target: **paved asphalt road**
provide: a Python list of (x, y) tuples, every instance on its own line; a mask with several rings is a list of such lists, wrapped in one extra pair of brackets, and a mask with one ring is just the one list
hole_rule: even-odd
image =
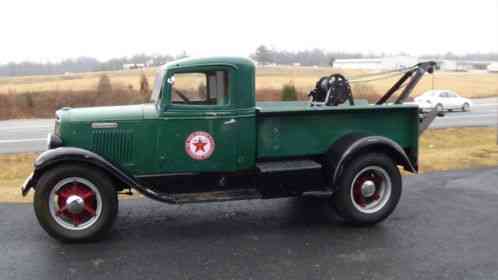
[[(0, 121), (0, 153), (35, 152), (46, 150), (46, 140), (47, 134), (53, 130), (53, 126), (54, 120), (48, 119), (36, 119), (34, 120), (18, 120)], [(474, 101), (475, 105), (470, 112), (453, 112), (447, 113), (445, 117), (438, 118), (432, 123), (431, 127), (435, 128), (452, 127), (481, 126), (496, 127), (497, 123), (497, 117), (498, 99), (494, 98), (487, 98)]]
[(119, 218), (110, 238), (102, 242), (87, 244), (62, 244), (48, 237), (36, 221), (30, 204), (0, 204), (0, 279), (86, 279), (286, 279), (498, 279), (498, 273), (498, 184), (498, 168), (456, 172), (438, 173), (405, 177), (403, 196), (397, 209), (390, 218), (383, 223), (371, 228), (348, 227), (335, 218), (326, 218), (317, 198), (264, 200), (173, 206), (142, 199), (121, 201)]

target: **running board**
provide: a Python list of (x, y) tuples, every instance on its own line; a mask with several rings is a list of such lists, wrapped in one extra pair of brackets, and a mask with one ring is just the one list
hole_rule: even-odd
[(237, 190), (215, 191), (211, 192), (189, 193), (165, 194), (158, 194), (162, 201), (165, 201), (169, 203), (178, 204), (195, 203), (216, 202), (240, 200), (259, 199), (263, 197), (260, 192), (254, 189), (239, 189)]
[(311, 160), (288, 160), (286, 161), (276, 161), (260, 162), (256, 164), (259, 171), (264, 174), (271, 173), (289, 172), (298, 171), (306, 171), (319, 170), (323, 167), (321, 164), (315, 161)]

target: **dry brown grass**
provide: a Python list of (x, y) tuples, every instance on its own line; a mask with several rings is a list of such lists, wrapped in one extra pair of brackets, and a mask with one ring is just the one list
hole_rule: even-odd
[(420, 139), (420, 167), (422, 172), (451, 170), (484, 167), (498, 167), (498, 157), (497, 130), (494, 128), (450, 128), (446, 129), (431, 129), (426, 131)]
[(12, 93), (0, 95), (0, 119), (29, 118), (53, 118), (55, 110), (65, 107), (82, 107), (97, 106), (116, 105), (137, 104), (149, 101), (150, 92), (145, 94), (135, 90), (113, 87), (112, 91), (99, 95), (96, 90), (68, 91), (48, 91), (33, 93), (30, 92), (14, 94)]
[(151, 68), (150, 69), (140, 70), (97, 72), (81, 73), (66, 75), (27, 76), (15, 77), (0, 77), (0, 94), (10, 93), (34, 92), (57, 91), (80, 91), (93, 90), (98, 82), (101, 75), (106, 74), (108, 75), (114, 84), (124, 87), (133, 86), (134, 89), (139, 89), (141, 75), (143, 72), (150, 81), (153, 81), (153, 77), (157, 69)]
[[(66, 75), (17, 77), (11, 78), (0, 78), (0, 119), (42, 117), (53, 117), (54, 111), (64, 106), (81, 107), (103, 105), (118, 105), (144, 103), (148, 99), (148, 95), (140, 92), (140, 84), (143, 74), (151, 83), (157, 69), (85, 73)], [(257, 90), (256, 97), (258, 101), (270, 101), (281, 100), (281, 90), (285, 84), (291, 84), (295, 86), (298, 93), (298, 100), (308, 100), (307, 95), (320, 77), (339, 72), (349, 77), (365, 74), (369, 72), (358, 70), (341, 70), (324, 67), (302, 67), (281, 66), (277, 67), (263, 67), (257, 68), (256, 86)], [(498, 96), (498, 74), (480, 73), (469, 72), (463, 73), (438, 72), (434, 77), (434, 84), (436, 88), (443, 88), (452, 89), (467, 97), (481, 97)], [(356, 99), (366, 99), (372, 102), (376, 100), (395, 82), (395, 78), (364, 84), (353, 84), (353, 93)], [(112, 92), (101, 96), (96, 95), (99, 78), (104, 74), (108, 75), (112, 84)], [(426, 75), (415, 89), (414, 96), (432, 88), (432, 75)]]
[[(144, 70), (139, 70), (83, 73), (68, 75), (40, 76), (34, 76), (7, 78), (0, 78), (0, 94), (12, 93), (56, 91), (79, 91), (94, 90), (100, 75), (104, 73), (108, 75), (113, 83), (126, 88), (130, 86), (134, 89), (138, 89), (140, 85), (140, 78), (143, 71), (151, 83), (155, 79), (152, 79), (157, 69), (152, 68)], [(308, 92), (315, 84), (319, 77), (338, 72), (342, 73), (349, 77), (369, 73), (368, 71), (358, 70), (341, 70), (324, 67), (301, 67), (280, 66), (276, 67), (257, 67), (256, 87), (262, 90), (280, 90), (284, 84), (293, 83), (299, 91)], [(442, 89), (452, 89), (466, 97), (481, 97), (498, 96), (498, 75), (484, 72), (437, 72), (434, 76), (434, 87)], [(376, 81), (369, 84), (378, 94), (383, 93), (395, 82), (396, 78), (386, 80)], [(419, 94), (432, 88), (432, 75), (426, 75), (416, 88), (415, 95)]]
[(0, 202), (31, 202), (33, 193), (26, 197), (22, 197), (20, 191), (20, 187), (26, 178), (32, 171), (33, 162), (37, 155), (32, 153), (28, 154), (0, 155)]
[[(420, 143), (420, 160), (421, 172), (454, 170), (470, 168), (489, 167), (498, 167), (498, 149), (496, 135), (496, 129), (490, 128), (451, 128), (449, 129), (435, 129), (427, 130), (421, 138)], [(20, 193), (20, 187), (25, 178), (29, 175), (32, 170), (32, 163), (37, 155), (35, 154), (17, 154), (13, 155), (0, 155), (0, 202), (28, 202), (32, 201), (32, 192), (29, 197), (23, 198)]]
[[(498, 96), (498, 74), (482, 72), (437, 72), (433, 75), (425, 75), (414, 91), (413, 97), (433, 88), (432, 87), (434, 77), (434, 88), (445, 89), (451, 89), (463, 96), (473, 98)], [(348, 77), (352, 77), (369, 73), (368, 71), (358, 70), (341, 70), (324, 67), (317, 68), (309, 67), (265, 67), (257, 69), (257, 88), (278, 89), (284, 84), (291, 82), (295, 85), (298, 90), (306, 92), (313, 88), (317, 79), (322, 76), (329, 75), (336, 72), (340, 72)], [(396, 82), (398, 78), (390, 78), (390, 79), (375, 81), (367, 84), (379, 95), (385, 92)]]

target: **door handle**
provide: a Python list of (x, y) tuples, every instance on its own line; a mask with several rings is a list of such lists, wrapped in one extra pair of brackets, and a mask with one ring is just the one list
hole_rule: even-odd
[(236, 120), (232, 118), (232, 119), (229, 120), (225, 122), (224, 121), (224, 125), (229, 125), (233, 124), (237, 122)]

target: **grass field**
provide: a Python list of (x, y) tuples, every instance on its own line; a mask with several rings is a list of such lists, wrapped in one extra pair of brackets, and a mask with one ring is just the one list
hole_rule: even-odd
[[(108, 74), (111, 79), (113, 86), (138, 89), (142, 70), (131, 70), (129, 71), (97, 72), (65, 75), (43, 76), (33, 76), (6, 78), (0, 78), (0, 94), (11, 93), (54, 91), (71, 91), (94, 90), (100, 75), (104, 73)], [(281, 66), (277, 67), (258, 67), (256, 82), (258, 90), (280, 90), (284, 84), (293, 83), (297, 89), (303, 92), (308, 92), (320, 77), (339, 71), (349, 77), (365, 74), (370, 72), (358, 70), (341, 70), (324, 67), (302, 67)], [(434, 76), (434, 88), (451, 89), (466, 97), (483, 97), (498, 96), (498, 74), (492, 74), (484, 72), (437, 72)], [(396, 78), (386, 79), (370, 83), (372, 89), (379, 94), (383, 93), (395, 82)], [(431, 75), (426, 75), (413, 93), (416, 95), (432, 88), (433, 80)], [(156, 69), (146, 69), (144, 72), (152, 85)]]
[[(7, 78), (0, 78), (0, 119), (31, 118), (44, 118), (53, 117), (54, 111), (62, 107), (79, 107), (137, 104), (149, 101), (150, 91), (140, 89), (140, 80), (143, 72), (148, 80), (151, 89), (153, 86), (154, 76), (157, 69), (83, 73), (79, 74), (44, 76), (31, 76)], [(368, 73), (360, 70), (354, 70), (342, 71), (335, 69), (323, 67), (280, 67), (257, 67), (256, 86), (256, 99), (260, 101), (273, 101), (282, 99), (282, 89), (284, 85), (293, 84), (297, 90), (296, 95), (299, 100), (306, 100), (308, 92), (312, 89), (319, 78), (339, 71), (351, 78)], [(413, 97), (431, 88), (451, 89), (464, 96), (473, 98), (498, 96), (498, 74), (491, 74), (483, 72), (451, 73), (447, 72), (439, 72), (434, 75), (425, 75), (414, 91)], [(394, 84), (397, 78), (376, 81), (369, 83), (353, 83), (353, 94), (356, 99), (365, 99), (371, 102), (378, 100), (383, 93)], [(108, 75), (113, 88), (105, 93), (97, 91), (97, 85), (103, 73)], [(190, 85), (195, 84), (185, 80)]]
[[(422, 173), (426, 172), (452, 170), (493, 166), (498, 168), (498, 149), (496, 135), (496, 129), (492, 128), (451, 128), (449, 129), (435, 129), (427, 130), (421, 138), (420, 143), (420, 168)], [(0, 202), (31, 202), (33, 192), (26, 198), (21, 197), (19, 187), (32, 170), (32, 164), (37, 154), (15, 154), (13, 155), (0, 155)]]

